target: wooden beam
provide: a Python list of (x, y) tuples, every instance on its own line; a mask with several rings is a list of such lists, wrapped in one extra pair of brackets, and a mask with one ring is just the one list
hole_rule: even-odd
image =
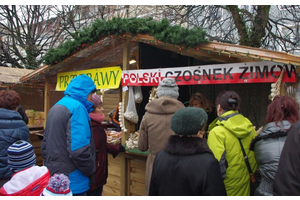
[[(120, 162), (121, 168), (121, 178), (120, 183), (121, 187), (120, 190), (121, 196), (126, 196), (127, 194), (127, 186), (128, 188), (127, 176), (126, 172), (128, 171), (127, 168), (125, 155), (124, 154), (126, 153), (123, 153), (121, 159), (121, 164)], [(122, 71), (127, 70), (129, 69), (130, 49), (130, 40), (125, 40), (123, 50), (123, 60)], [(126, 140), (127, 139), (130, 132), (130, 122), (126, 119), (124, 119), (124, 126), (126, 127), (127, 131), (128, 132), (126, 132), (122, 130), (122, 145), (124, 145)], [(122, 98), (124, 98), (124, 104), (123, 106), (127, 105), (128, 99), (128, 91), (123, 91), (123, 88), (122, 90)]]
[(48, 78), (45, 78), (45, 82), (44, 97), (44, 112), (45, 116), (44, 127), (46, 126), (46, 122), (48, 113), (50, 109), (50, 90), (51, 86), (48, 80)]
[[(222, 54), (226, 53), (231, 55), (231, 57), (237, 57), (236, 63), (242, 56), (241, 62), (246, 62), (242, 60), (247, 60), (251, 61), (251, 59), (263, 61), (263, 60), (283, 63), (287, 64), (291, 64), (300, 66), (300, 56), (293, 55), (288, 53), (252, 47), (233, 44), (228, 43), (213, 42), (201, 43), (194, 47), (194, 49), (205, 50), (217, 53), (221, 51)], [(175, 45), (169, 44), (159, 41), (152, 36), (145, 34), (137, 34), (133, 40), (141, 42), (144, 40), (148, 44), (154, 45), (156, 42), (157, 46), (162, 44), (166, 46), (173, 46), (167, 49), (170, 51), (176, 52), (180, 48), (185, 49), (179, 45)], [(125, 34), (124, 38), (132, 38), (130, 34)], [(153, 41), (151, 42), (149, 43), (149, 41)], [(162, 48), (161, 46), (158, 48)]]
[(21, 83), (22, 82), (26, 80), (30, 79), (47, 70), (47, 69), (51, 67), (49, 65), (45, 65), (43, 66), (38, 68), (32, 72), (23, 77), (20, 78)]
[(202, 50), (198, 50), (190, 48), (189, 49), (185, 49), (180, 52), (181, 55), (183, 55), (197, 58), (198, 59), (202, 59), (204, 60), (205, 58), (210, 60), (211, 61), (215, 61), (223, 63), (226, 62), (226, 63), (235, 62), (237, 61), (236, 58), (232, 57), (230, 58), (225, 54), (219, 54), (219, 52), (210, 52), (208, 55), (208, 52)]
[(208, 43), (203, 43), (196, 46), (196, 48), (213, 51), (218, 52), (220, 51), (223, 52), (231, 53), (232, 56), (238, 55), (238, 56), (254, 58), (255, 59), (278, 62), (289, 64), (300, 65), (300, 57), (283, 52), (273, 51), (274, 50), (261, 49), (252, 47), (223, 43), (214, 42), (210, 42)]
[[(115, 40), (113, 45), (108, 45), (99, 51), (96, 52), (82, 59), (80, 59), (80, 61), (73, 63), (71, 63), (64, 68), (64, 71), (72, 71), (76, 70), (77, 67), (83, 64), (89, 60), (93, 60), (94, 58), (98, 57), (102, 54), (107, 52), (108, 51), (112, 51), (114, 47), (114, 46), (118, 46), (123, 44), (124, 42), (124, 40)], [(68, 62), (70, 62), (69, 60)]]
[[(105, 66), (103, 67), (108, 66), (107, 64), (109, 64), (111, 66), (116, 66), (121, 64), (121, 62), (122, 64), (124, 59), (122, 58), (120, 59), (119, 59), (113, 62), (108, 63), (107, 62)], [(135, 57), (133, 56), (137, 57), (138, 56), (138, 52), (133, 52), (130, 56), (130, 57), (132, 56)], [(129, 62), (129, 59), (128, 60)], [(130, 69), (131, 71), (131, 68)]]

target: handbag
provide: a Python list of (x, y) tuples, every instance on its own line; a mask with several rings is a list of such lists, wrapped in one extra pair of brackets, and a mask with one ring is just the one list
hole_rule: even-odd
[(240, 138), (238, 138), (244, 157), (244, 161), (245, 160), (247, 168), (249, 172), (250, 178), (250, 196), (254, 196), (255, 192), (258, 187), (260, 183), (259, 179), (257, 174), (253, 173), (250, 165), (248, 156), (246, 154), (242, 144)]

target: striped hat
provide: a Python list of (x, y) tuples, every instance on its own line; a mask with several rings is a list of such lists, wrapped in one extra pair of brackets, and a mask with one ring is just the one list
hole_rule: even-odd
[(8, 160), (8, 166), (15, 172), (22, 170), (35, 165), (36, 161), (36, 156), (34, 152), (33, 146), (29, 143), (23, 140), (19, 140), (11, 145), (7, 150)]
[(55, 174), (49, 179), (48, 184), (44, 189), (40, 196), (72, 196), (72, 192), (69, 187), (69, 184), (70, 182), (67, 176), (63, 174)]

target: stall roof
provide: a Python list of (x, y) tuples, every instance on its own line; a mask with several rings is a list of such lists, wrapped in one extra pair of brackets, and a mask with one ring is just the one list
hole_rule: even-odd
[(145, 34), (138, 34), (133, 37), (129, 34), (125, 34), (121, 36), (112, 36), (106, 37), (94, 44), (86, 47), (87, 48), (81, 50), (59, 63), (53, 66), (45, 65), (26, 75), (19, 80), (22, 82), (27, 82), (32, 83), (36, 82), (43, 83), (46, 77), (49, 77), (61, 72), (74, 71), (96, 68), (115, 66), (122, 64), (123, 58), (123, 48), (125, 40), (131, 40), (131, 47), (130, 56), (134, 57), (138, 55), (138, 43), (143, 43), (154, 46), (158, 48), (174, 52), (186, 56), (192, 57), (207, 62), (230, 63), (238, 63), (266, 61), (272, 61), (281, 64), (291, 64), (296, 66), (300, 66), (300, 56), (296, 56), (288, 53), (250, 47), (226, 43), (215, 42), (201, 43), (192, 48), (186, 48), (183, 46), (170, 44), (159, 41), (152, 36)]
[(0, 83), (3, 84), (16, 84), (20, 83), (19, 80), (21, 77), (25, 76), (30, 73), (34, 71), (35, 70), (23, 69), (18, 68), (4, 67), (0, 67)]

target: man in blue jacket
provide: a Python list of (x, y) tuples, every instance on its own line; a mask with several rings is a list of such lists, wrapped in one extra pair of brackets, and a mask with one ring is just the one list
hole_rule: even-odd
[(89, 112), (91, 112), (93, 108), (93, 103), (90, 102), (92, 94), (96, 91), (96, 87), (92, 79), (86, 75), (79, 75), (71, 80), (64, 93), (65, 96), (54, 105), (49, 111), (47, 118), (41, 149), (41, 154), (44, 159), (44, 165), (47, 166), (52, 176), (55, 173), (62, 173), (68, 176), (70, 181), (70, 188), (74, 196), (84, 196), (89, 189), (89, 185), (95, 171), (95, 151), (93, 138), (91, 133)]

